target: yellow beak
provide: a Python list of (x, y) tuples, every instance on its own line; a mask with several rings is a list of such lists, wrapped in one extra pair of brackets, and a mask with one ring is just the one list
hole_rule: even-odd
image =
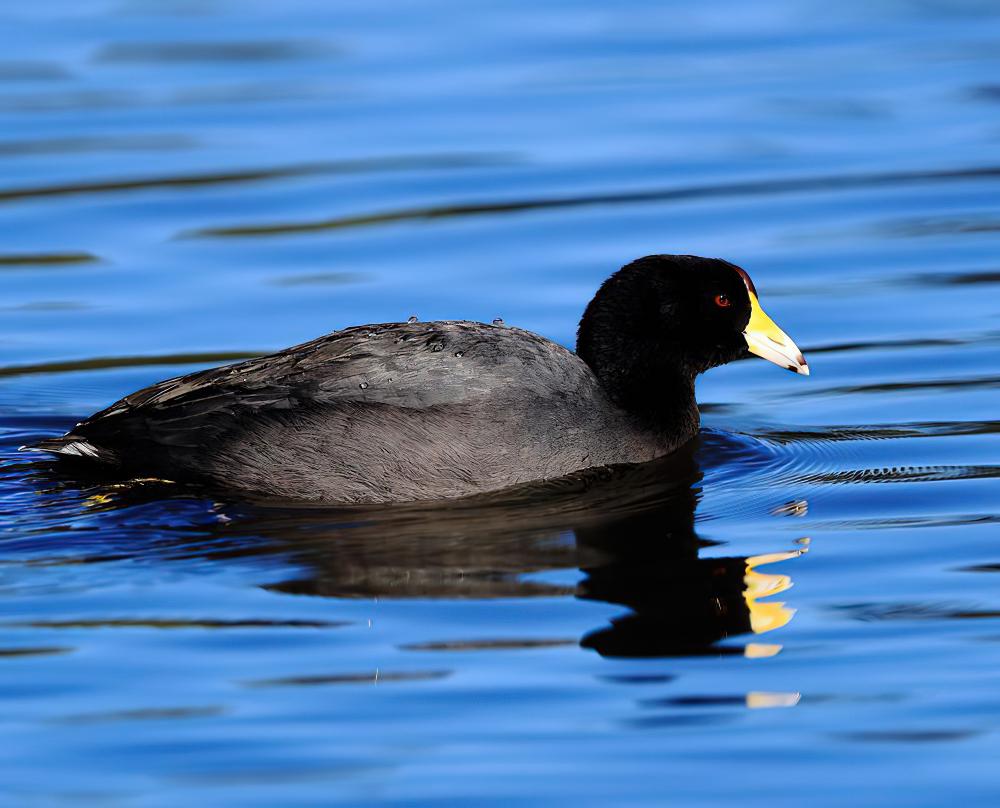
[(751, 306), (751, 315), (747, 326), (743, 333), (750, 352), (787, 369), (803, 375), (809, 375), (809, 368), (801, 352), (795, 344), (771, 319), (762, 309), (755, 294), (748, 290)]

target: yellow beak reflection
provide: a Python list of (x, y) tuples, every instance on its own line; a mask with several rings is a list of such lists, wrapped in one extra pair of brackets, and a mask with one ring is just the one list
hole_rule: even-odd
[(809, 368), (801, 352), (795, 344), (771, 319), (762, 309), (755, 294), (748, 290), (751, 306), (751, 315), (747, 326), (743, 333), (750, 352), (787, 369), (803, 375), (809, 375)]
[(782, 627), (790, 621), (795, 611), (781, 602), (768, 601), (760, 602), (760, 598), (774, 595), (788, 590), (792, 585), (791, 579), (788, 575), (762, 573), (755, 570), (758, 566), (794, 558), (800, 556), (805, 550), (792, 551), (760, 555), (747, 558), (746, 565), (744, 597), (749, 613), (751, 628), (754, 633), (762, 633)]

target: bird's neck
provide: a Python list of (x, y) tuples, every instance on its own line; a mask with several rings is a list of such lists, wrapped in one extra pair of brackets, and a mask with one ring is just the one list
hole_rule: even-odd
[(695, 398), (695, 372), (676, 363), (668, 354), (664, 359), (663, 346), (620, 345), (612, 352), (584, 351), (581, 355), (594, 372), (608, 397), (642, 427), (676, 441), (687, 440), (697, 432), (699, 424), (699, 413)]

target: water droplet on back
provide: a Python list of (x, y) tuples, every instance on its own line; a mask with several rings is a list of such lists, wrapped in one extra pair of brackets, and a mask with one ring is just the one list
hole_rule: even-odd
[(418, 322), (418, 318), (417, 315), (411, 315), (407, 320), (408, 325), (409, 324), (414, 324)]

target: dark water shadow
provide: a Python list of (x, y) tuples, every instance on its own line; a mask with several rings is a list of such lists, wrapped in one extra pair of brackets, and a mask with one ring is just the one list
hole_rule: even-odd
[(80, 251), (65, 252), (19, 253), (0, 254), (0, 269), (29, 267), (33, 268), (55, 266), (61, 267), (71, 265), (99, 263), (101, 259), (91, 253)]
[(1000, 617), (1000, 610), (993, 609), (975, 608), (966, 605), (951, 603), (917, 602), (886, 602), (884, 603), (862, 603), (837, 605), (834, 608), (851, 619), (863, 622), (945, 620), (994, 620)]
[(877, 730), (836, 734), (834, 738), (854, 743), (900, 743), (904, 744), (925, 743), (937, 743), (967, 740), (982, 735), (984, 731), (973, 729), (939, 729), (917, 730), (908, 729), (888, 730)]
[[(173, 525), (170, 536), (161, 536), (154, 546), (103, 546), (71, 563), (93, 563), (151, 554), (160, 558), (222, 558), (271, 556), (301, 572), (291, 577), (263, 583), (264, 588), (293, 595), (347, 599), (467, 599), (573, 597), (625, 606), (626, 613), (580, 638), (451, 636), (414, 639), (400, 647), (416, 653), (534, 649), (575, 643), (609, 657), (655, 657), (709, 654), (743, 654), (743, 648), (717, 646), (726, 637), (778, 628), (791, 618), (791, 611), (767, 598), (789, 588), (788, 576), (761, 573), (756, 567), (796, 556), (801, 550), (756, 557), (701, 557), (699, 551), (716, 543), (696, 533), (694, 515), (700, 493), (701, 463), (714, 463), (713, 452), (727, 457), (736, 449), (720, 445), (718, 435), (711, 446), (696, 440), (669, 457), (647, 464), (599, 469), (500, 493), (446, 502), (373, 507), (333, 508), (210, 502), (200, 522), (178, 527), (176, 500), (162, 500), (166, 491), (150, 485), (88, 489), (91, 514), (121, 521), (133, 507), (149, 536), (149, 504), (166, 503)], [(34, 463), (37, 478), (58, 487), (61, 471)], [(556, 582), (545, 574), (576, 569), (583, 576), (577, 584)]]
[(251, 183), (311, 176), (355, 174), (415, 170), (448, 170), (509, 163), (510, 157), (492, 154), (457, 154), (406, 155), (350, 160), (316, 162), (254, 169), (101, 180), (6, 188), (0, 188), (0, 202), (68, 195), (114, 193), (128, 191), (178, 187), (187, 188)]
[(1000, 386), (1000, 376), (981, 376), (966, 378), (938, 379), (896, 381), (836, 386), (789, 393), (788, 395), (797, 397), (820, 396), (835, 394), (876, 394), (922, 390), (975, 389), (987, 389)]
[(1000, 270), (986, 270), (982, 271), (947, 273), (929, 273), (916, 276), (916, 282), (927, 286), (953, 286), (990, 285), (1000, 283)]
[(337, 286), (355, 284), (369, 279), (369, 275), (365, 273), (346, 271), (329, 271), (315, 273), (291, 275), (270, 280), (271, 285), (286, 287), (313, 286)]
[(135, 109), (146, 103), (144, 97), (133, 91), (85, 89), (63, 89), (59, 91), (10, 93), (0, 95), (0, 110), (7, 113), (24, 114), (43, 114), (70, 111), (84, 111), (88, 112)]
[(73, 136), (0, 141), (0, 157), (21, 157), (33, 155), (144, 151), (177, 151), (191, 149), (197, 145), (197, 141), (192, 136), (171, 134), (121, 135), (81, 136)]
[(219, 705), (154, 708), (143, 708), (123, 710), (104, 711), (76, 714), (50, 719), (50, 723), (72, 725), (84, 725), (138, 721), (149, 721), (209, 718), (219, 717), (225, 714), (225, 708)]
[(105, 370), (115, 368), (140, 367), (146, 366), (189, 365), (235, 361), (261, 356), (265, 351), (217, 351), (213, 352), (140, 356), (98, 357), (85, 359), (15, 365), (0, 366), (0, 378), (40, 374), (67, 373)]
[(453, 672), (449, 670), (385, 671), (378, 670), (353, 673), (284, 677), (244, 681), (244, 686), (251, 687), (305, 687), (339, 685), (374, 684), (393, 682), (414, 682), (447, 679)]
[(212, 41), (190, 41), (119, 43), (105, 45), (94, 55), (92, 61), (99, 63), (145, 64), (168, 64), (239, 63), (279, 62), (337, 55), (341, 53), (340, 49), (329, 43), (316, 40), (216, 40)]
[(818, 345), (809, 345), (804, 350), (810, 354), (835, 353), (852, 353), (862, 351), (876, 350), (880, 351), (896, 349), (905, 350), (916, 348), (950, 347), (983, 342), (982, 338), (971, 339), (955, 338), (908, 338), (906, 339), (888, 339), (833, 343)]
[(343, 621), (257, 619), (162, 619), (116, 618), (110, 619), (39, 620), (24, 622), (7, 622), (2, 625), (15, 627), (70, 629), (91, 628), (135, 628), (169, 630), (174, 629), (235, 629), (276, 627), (285, 628), (320, 628), (324, 629), (342, 627), (349, 624)]
[(0, 82), (49, 81), (58, 81), (67, 79), (71, 77), (71, 72), (64, 66), (55, 62), (38, 60), (2, 60), (0, 64)]
[(705, 185), (658, 188), (636, 191), (584, 194), (572, 197), (543, 197), (494, 202), (478, 202), (396, 209), (371, 213), (313, 220), (202, 228), (181, 233), (179, 237), (259, 237), (320, 232), (410, 221), (428, 220), (590, 206), (612, 206), (624, 204), (678, 202), (720, 198), (751, 198), (781, 194), (851, 190), (884, 187), (903, 187), (915, 184), (972, 181), (992, 181), (1000, 178), (1000, 166), (984, 166), (965, 169), (883, 172), (853, 175), (835, 175), (755, 180)]
[(876, 232), (891, 236), (902, 237), (914, 237), (990, 233), (1000, 231), (1000, 220), (980, 216), (971, 215), (960, 217), (955, 216), (936, 218), (910, 219), (887, 223), (876, 228)]

